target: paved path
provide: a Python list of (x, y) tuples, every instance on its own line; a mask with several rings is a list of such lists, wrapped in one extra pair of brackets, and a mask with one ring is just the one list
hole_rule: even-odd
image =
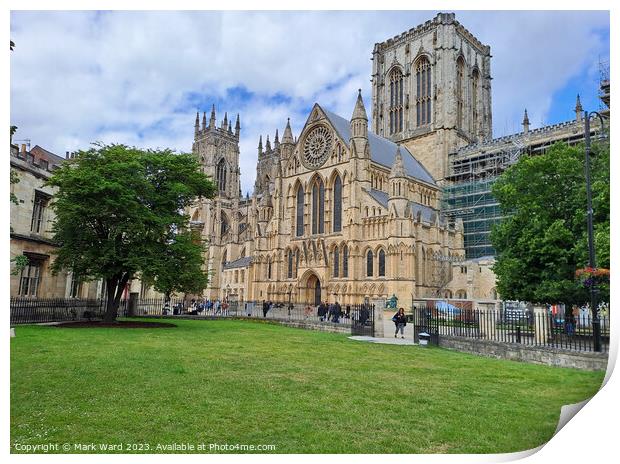
[(399, 338), (387, 338), (389, 337), (380, 338), (365, 336), (351, 336), (347, 337), (353, 340), (366, 342), (373, 343), (383, 344), (398, 345), (418, 345), (413, 342), (413, 338), (407, 338), (403, 339)]
[[(397, 311), (391, 310), (393, 311), (384, 311), (384, 334), (385, 338), (390, 338), (394, 339), (395, 327), (394, 323), (391, 319)], [(413, 323), (408, 323), (405, 327), (404, 334), (405, 338), (404, 341), (413, 341)], [(398, 336), (400, 340), (400, 332)]]

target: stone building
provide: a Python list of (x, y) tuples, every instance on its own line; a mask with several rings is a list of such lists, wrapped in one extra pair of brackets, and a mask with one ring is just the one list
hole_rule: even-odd
[(11, 184), (11, 191), (18, 204), (11, 204), (10, 217), (10, 253), (11, 259), (21, 255), (26, 256), (28, 264), (20, 273), (11, 273), (10, 286), (10, 296), (48, 298), (74, 298), (87, 297), (94, 298), (100, 295), (102, 290), (100, 282), (85, 283), (71, 273), (61, 272), (55, 275), (51, 271), (51, 266), (57, 246), (52, 240), (51, 226), (55, 217), (49, 204), (55, 192), (53, 188), (44, 185), (54, 169), (62, 163), (65, 159), (37, 146), (28, 151), (25, 144), (20, 147), (10, 144), (10, 166), (19, 181)]

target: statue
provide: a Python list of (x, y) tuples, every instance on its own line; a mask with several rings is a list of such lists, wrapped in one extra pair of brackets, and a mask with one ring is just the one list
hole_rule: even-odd
[(391, 298), (389, 298), (386, 302), (386, 308), (394, 309), (398, 308), (397, 307), (398, 298), (397, 298), (394, 293)]

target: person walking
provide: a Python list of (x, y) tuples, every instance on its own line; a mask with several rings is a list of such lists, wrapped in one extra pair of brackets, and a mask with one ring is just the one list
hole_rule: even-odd
[(396, 329), (394, 337), (396, 338), (399, 330), (401, 334), (401, 338), (405, 339), (404, 334), (404, 329), (407, 323), (407, 318), (404, 312), (404, 308), (400, 308), (397, 313), (393, 316), (392, 320), (395, 324)]
[(268, 312), (270, 308), (269, 309), (269, 304), (267, 301), (263, 300), (262, 308), (263, 312), (263, 317), (266, 318)]
[(219, 299), (216, 299), (213, 306), (214, 306), (214, 315), (218, 315), (219, 313), (221, 316), (221, 311), (220, 306), (221, 304)]
[(327, 313), (327, 307), (325, 303), (326, 302), (321, 302), (319, 306), (318, 307), (317, 313), (321, 322), (325, 321), (325, 317)]
[(340, 304), (336, 301), (334, 305), (334, 311), (333, 322), (338, 323), (342, 313), (342, 309)]

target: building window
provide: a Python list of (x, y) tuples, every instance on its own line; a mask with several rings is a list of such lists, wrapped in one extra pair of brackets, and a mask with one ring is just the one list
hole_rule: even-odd
[(43, 225), (45, 214), (46, 209), (49, 202), (50, 196), (44, 193), (39, 191), (35, 191), (35, 195), (33, 209), (33, 213), (31, 221), (31, 231), (35, 233), (42, 233)]
[(321, 179), (317, 177), (312, 188), (312, 234), (317, 234), (324, 233), (324, 214), (325, 192), (324, 185)]
[(431, 68), (429, 60), (425, 57), (421, 57), (417, 62), (416, 71), (416, 118), (417, 126), (421, 126), (429, 124), (431, 121)]
[(291, 279), (293, 276), (293, 254), (292, 250), (289, 250), (288, 253), (287, 260), (288, 264), (287, 271), (287, 278)]
[(300, 253), (298, 248), (295, 253), (295, 277), (297, 277), (297, 274), (299, 269)]
[(221, 228), (220, 232), (221, 236), (224, 236), (228, 231), (229, 226), (228, 225), (228, 221), (226, 215), (222, 213), (221, 216)]
[(333, 215), (333, 232), (338, 232), (342, 230), (342, 182), (340, 176), (336, 176), (334, 183), (333, 196), (333, 205), (334, 210)]
[(218, 163), (216, 167), (216, 180), (219, 192), (224, 192), (226, 189), (226, 163), (223, 157)]
[(472, 73), (472, 135), (476, 136), (478, 129), (478, 110), (477, 106), (478, 100), (479, 72), (476, 68)]
[(390, 74), (390, 106), (389, 110), (390, 134), (401, 132), (403, 129), (403, 76), (400, 69), (396, 68)]
[(343, 252), (342, 273), (342, 277), (348, 277), (348, 248), (345, 244), (343, 247)]
[(79, 298), (81, 294), (82, 283), (80, 278), (73, 273), (71, 273), (71, 281), (69, 295), (70, 298)]
[(383, 249), (382, 248), (379, 252), (378, 259), (378, 275), (382, 277), (386, 276), (385, 275), (385, 253)]
[(367, 277), (372, 277), (373, 275), (373, 254), (371, 250), (370, 249), (367, 253), (366, 262), (366, 273)]
[(304, 190), (302, 185), (300, 184), (297, 190), (296, 201), (296, 236), (298, 237), (303, 236), (304, 220)]
[(267, 278), (270, 279), (272, 278), (272, 263), (270, 258), (268, 261)]
[(333, 258), (334, 262), (333, 263), (333, 276), (335, 277), (339, 277), (339, 259), (340, 259), (338, 246), (334, 248)]
[(463, 128), (463, 88), (464, 70), (465, 66), (464, 61), (461, 55), (457, 60), (456, 66), (457, 70), (456, 92), (457, 106), (457, 127), (461, 129)]
[(19, 296), (30, 297), (36, 297), (40, 281), (41, 267), (41, 262), (32, 260), (29, 259), (29, 264), (21, 271), (20, 280)]

